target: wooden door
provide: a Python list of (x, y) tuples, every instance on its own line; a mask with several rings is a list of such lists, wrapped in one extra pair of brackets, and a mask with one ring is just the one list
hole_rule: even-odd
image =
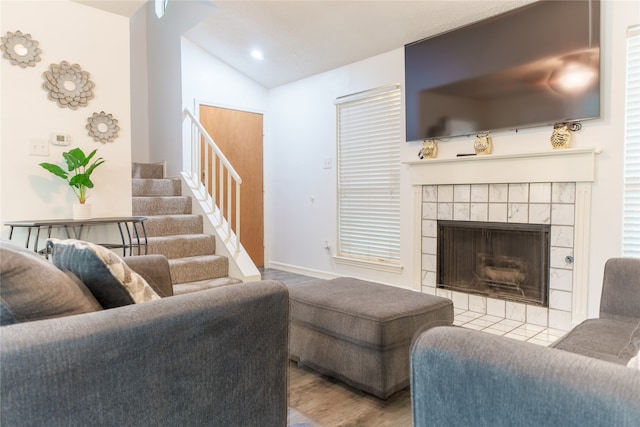
[[(200, 105), (200, 122), (238, 173), (242, 179), (240, 203), (240, 241), (256, 266), (260, 267), (264, 266), (264, 218), (263, 195), (263, 118), (262, 114), (217, 107)], [(235, 204), (232, 204), (232, 226), (235, 227)], [(207, 157), (211, 171), (211, 155), (203, 156), (202, 160)], [(218, 203), (220, 195), (218, 193), (215, 198)], [(217, 165), (215, 170), (219, 171)]]

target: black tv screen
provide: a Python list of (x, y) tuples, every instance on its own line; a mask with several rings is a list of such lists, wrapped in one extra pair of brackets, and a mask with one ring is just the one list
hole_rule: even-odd
[(405, 58), (406, 140), (411, 141), (445, 138), (462, 135), (475, 135), (497, 130), (515, 129), (598, 118), (600, 114), (600, 0), (558, 1), (537, 2), (464, 27), (406, 45)]

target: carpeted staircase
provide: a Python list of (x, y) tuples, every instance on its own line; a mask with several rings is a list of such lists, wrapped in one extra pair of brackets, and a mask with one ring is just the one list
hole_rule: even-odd
[(179, 294), (197, 291), (213, 287), (239, 283), (239, 280), (228, 277), (229, 260), (225, 257), (215, 255), (215, 236), (203, 233), (203, 216), (192, 214), (192, 202), (190, 197), (182, 195), (182, 184), (180, 178), (164, 178), (164, 163), (132, 163), (132, 185), (133, 207), (132, 212), (134, 216), (146, 216), (145, 226), (148, 238), (148, 254), (164, 254), (169, 260), (171, 276), (175, 294)]

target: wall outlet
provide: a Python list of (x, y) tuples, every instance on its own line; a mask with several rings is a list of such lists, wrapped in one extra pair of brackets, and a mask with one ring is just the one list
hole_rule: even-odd
[(332, 158), (330, 157), (324, 159), (323, 164), (324, 169), (331, 169), (332, 167)]
[(29, 139), (29, 155), (34, 156), (49, 156), (49, 145), (47, 140), (41, 139)]

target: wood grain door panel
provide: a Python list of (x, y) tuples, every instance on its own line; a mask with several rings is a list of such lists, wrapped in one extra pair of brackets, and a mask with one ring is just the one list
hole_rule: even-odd
[[(200, 105), (200, 122), (238, 173), (242, 179), (240, 203), (241, 208), (240, 217), (241, 224), (240, 235), (240, 241), (257, 267), (264, 267), (264, 217), (263, 194), (263, 114), (204, 105)], [(212, 166), (212, 157), (210, 152), (206, 152), (200, 157)], [(220, 194), (217, 187), (215, 192), (209, 194), (215, 194), (216, 203), (220, 204), (220, 196), (225, 197), (224, 203), (226, 204), (226, 194)], [(235, 201), (232, 205), (232, 228), (235, 228)], [(214, 181), (219, 182), (219, 164), (215, 164), (216, 176)], [(235, 200), (235, 186), (232, 186), (232, 200)], [(227, 192), (226, 177), (222, 191)], [(208, 177), (208, 188), (210, 188), (212, 177)]]

